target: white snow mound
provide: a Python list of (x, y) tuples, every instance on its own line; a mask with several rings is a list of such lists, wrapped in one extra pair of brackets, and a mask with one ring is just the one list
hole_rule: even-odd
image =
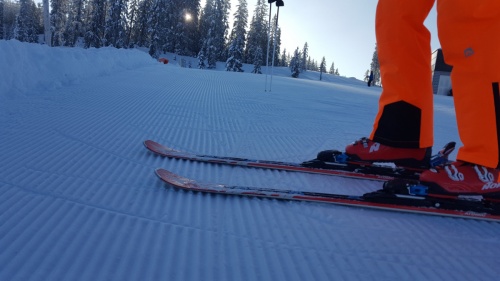
[(0, 69), (8, 71), (1, 72), (0, 87), (0, 100), (27, 96), (31, 93), (52, 90), (73, 83), (93, 77), (103, 76), (118, 72), (156, 63), (157, 62), (146, 53), (135, 49), (117, 49), (109, 47), (101, 48), (91, 48), (83, 52), (78, 48), (60, 47), (50, 47), (46, 45), (22, 43), (16, 40), (0, 40)]

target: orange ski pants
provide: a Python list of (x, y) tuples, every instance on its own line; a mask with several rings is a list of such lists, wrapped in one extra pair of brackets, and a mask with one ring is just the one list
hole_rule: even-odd
[[(457, 121), (460, 138), (463, 144), (458, 153), (457, 159), (493, 168), (499, 167), (500, 153), (500, 95), (499, 91), (500, 73), (500, 0), (437, 0), (438, 30), (441, 45), (446, 63), (453, 66), (451, 77)], [(436, 0), (379, 0), (376, 15), (376, 36), (383, 89), (379, 103), (379, 109), (370, 138), (383, 144), (409, 148), (421, 148), (433, 146), (433, 97), (431, 75), (431, 62), (430, 33), (423, 24)]]

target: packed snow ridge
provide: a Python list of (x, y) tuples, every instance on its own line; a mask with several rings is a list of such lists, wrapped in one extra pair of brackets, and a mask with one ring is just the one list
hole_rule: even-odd
[(46, 45), (22, 43), (16, 40), (0, 40), (0, 69), (8, 71), (2, 71), (2, 79), (0, 79), (0, 100), (7, 98), (11, 99), (16, 97), (29, 95), (32, 91), (49, 90), (90, 78), (103, 76), (120, 71), (132, 69), (157, 62), (146, 53), (136, 49), (118, 49), (110, 47), (100, 48), (89, 48), (84, 52), (79, 48), (70, 48), (60, 47), (52, 48)]

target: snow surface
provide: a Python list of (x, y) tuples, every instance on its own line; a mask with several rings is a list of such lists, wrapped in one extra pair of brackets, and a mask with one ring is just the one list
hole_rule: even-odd
[[(222, 166), (161, 158), (147, 151), (142, 144), (143, 140), (152, 139), (178, 149), (201, 153), (289, 161), (311, 160), (319, 150), (340, 148), (370, 132), (381, 88), (368, 88), (362, 81), (326, 75), (324, 81), (317, 81), (319, 73), (306, 73), (298, 79), (289, 78), (289, 70), (275, 68), (271, 93), (264, 91), (265, 75), (243, 73), (182, 68), (180, 59), (169, 55), (170, 63), (164, 66), (138, 50), (56, 48), (13, 41), (0, 41), (0, 280), (387, 280), (497, 280), (500, 275), (500, 223), (371, 210), (317, 203), (293, 202), (243, 197), (230, 197), (174, 190), (163, 184), (153, 173), (158, 166), (201, 181), (359, 194), (379, 188), (381, 183), (326, 176)], [(452, 98), (435, 96), (435, 144), (439, 147), (451, 140), (458, 140)]]

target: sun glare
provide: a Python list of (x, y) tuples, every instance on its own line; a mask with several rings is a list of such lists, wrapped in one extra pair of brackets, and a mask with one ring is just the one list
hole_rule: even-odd
[(186, 13), (185, 16), (184, 15), (186, 21), (191, 21), (192, 17), (190, 13)]

